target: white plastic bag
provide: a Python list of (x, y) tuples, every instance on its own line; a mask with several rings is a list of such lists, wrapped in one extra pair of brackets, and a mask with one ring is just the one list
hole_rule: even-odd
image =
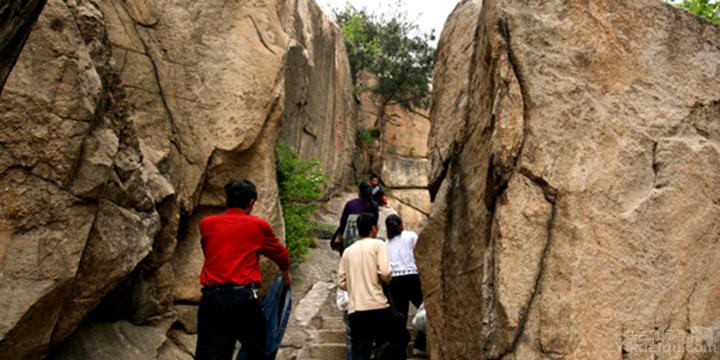
[(426, 326), (427, 320), (426, 310), (423, 303), (417, 311), (412, 321), (413, 328), (419, 331), (424, 331)]
[(347, 309), (349, 301), (349, 296), (347, 292), (338, 288), (336, 292), (336, 304), (339, 310), (345, 312)]

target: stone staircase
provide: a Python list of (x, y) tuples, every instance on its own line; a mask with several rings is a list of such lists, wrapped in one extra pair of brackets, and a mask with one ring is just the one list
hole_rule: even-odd
[[(310, 340), (304, 348), (298, 354), (296, 360), (342, 360), (346, 359), (346, 347), (345, 326), (343, 320), (342, 313), (337, 308), (335, 304), (335, 288), (332, 288), (320, 310), (312, 319), (309, 325)], [(408, 360), (420, 360), (423, 358), (411, 357), (411, 352), (412, 342), (408, 346)], [(410, 330), (414, 338), (414, 330)]]
[(344, 360), (346, 357), (346, 345), (345, 326), (343, 321), (342, 312), (338, 310), (335, 304), (335, 286), (329, 290), (325, 301), (317, 314), (312, 319), (308, 331), (310, 334), (310, 341), (303, 350), (298, 355), (298, 360)]
[[(293, 313), (276, 360), (346, 360), (346, 350), (345, 327), (341, 311), (337, 308), (335, 303), (336, 291), (335, 280), (337, 265), (339, 259), (336, 252), (330, 250), (329, 241), (318, 239), (316, 247), (312, 250), (305, 262), (295, 269), (294, 278), (294, 291), (298, 291), (301, 295), (294, 293)], [(420, 360), (410, 356), (410, 345), (408, 351), (408, 360)], [(410, 317), (414, 315), (412, 309)]]

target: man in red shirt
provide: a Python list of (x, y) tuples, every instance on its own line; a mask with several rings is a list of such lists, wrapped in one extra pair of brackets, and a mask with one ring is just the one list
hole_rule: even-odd
[(225, 213), (204, 218), (199, 224), (205, 261), (199, 280), (203, 286), (201, 302), (198, 312), (198, 339), (196, 351), (196, 359), (231, 359), (237, 339), (248, 351), (248, 360), (268, 359), (269, 355), (265, 352), (266, 342), (266, 322), (257, 293), (261, 278), (259, 255), (265, 255), (274, 261), (282, 272), (285, 285), (290, 285), (291, 279), (289, 274), (290, 262), (287, 250), (275, 236), (270, 226), (265, 220), (251, 215), (258, 194), (253, 183), (247, 180), (229, 182), (225, 187), (227, 208)]

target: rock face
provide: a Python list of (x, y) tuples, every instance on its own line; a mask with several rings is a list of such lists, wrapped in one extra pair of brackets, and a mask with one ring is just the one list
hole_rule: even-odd
[[(428, 157), (428, 139), (430, 131), (430, 120), (426, 110), (421, 108), (415, 109), (410, 109), (398, 103), (393, 102), (383, 105), (381, 99), (370, 90), (366, 90), (358, 93), (358, 127), (365, 133), (358, 145), (359, 154), (355, 166), (359, 173), (375, 173), (380, 175), (386, 162), (398, 157), (406, 158), (410, 160), (419, 160)], [(371, 89), (377, 82), (377, 76), (367, 71), (361, 71), (357, 79), (360, 88)], [(393, 182), (390, 178), (395, 174), (384, 174), (383, 177), (386, 182)], [(380, 121), (380, 116), (384, 117), (384, 121)]]
[(720, 31), (717, 26), (658, 1), (550, 1), (489, 0), (462, 2), (450, 17), (443, 32), (434, 72), (430, 170), (435, 204), (419, 245), (418, 253), (429, 315), (430, 356), (434, 359), (487, 358), (520, 359), (567, 358), (620, 359), (646, 358), (649, 352), (660, 358), (712, 358), (720, 329), (718, 230), (720, 223)]
[(382, 160), (382, 166), (380, 175), (386, 185), (395, 188), (427, 188), (428, 184), (428, 160), (423, 158), (418, 159), (391, 155), (385, 155)]
[[(0, 346), (3, 358), (38, 358), (69, 336), (94, 309), (94, 319), (109, 320), (120, 318), (144, 325), (150, 318), (173, 313), (173, 302), (192, 303), (199, 299), (198, 262), (202, 260), (196, 226), (201, 218), (224, 207), (223, 185), (231, 178), (248, 178), (257, 184), (260, 194), (255, 213), (269, 220), (280, 237), (284, 233), (276, 185), (275, 148), (282, 134), (298, 134), (300, 122), (313, 129), (316, 144), (327, 144), (318, 151), (306, 140), (291, 143), (305, 156), (320, 156), (334, 186), (350, 177), (350, 158), (356, 132), (347, 57), (337, 29), (312, 1), (271, 0), (210, 5), (196, 1), (150, 2), (140, 0), (48, 0), (1, 92), (0, 101), (0, 252), (0, 307), (7, 310), (0, 319)], [(308, 110), (285, 112), (286, 100), (304, 99)], [(1, 41), (25, 23), (0, 28)], [(85, 330), (72, 342), (86, 345)], [(165, 358), (177, 348), (168, 345), (163, 352)], [(3, 64), (13, 54), (2, 49)], [(296, 66), (304, 57), (305, 67)]]
[[(418, 231), (422, 229), (426, 221), (432, 203), (428, 191), (429, 182), (428, 138), (430, 131), (430, 120), (425, 109), (410, 109), (398, 103), (382, 104), (381, 100), (370, 89), (358, 93), (358, 127), (360, 128), (354, 166), (358, 174), (376, 174), (381, 178), (388, 194), (388, 205), (393, 209), (384, 209), (386, 213), (395, 213), (399, 215), (408, 229)], [(377, 76), (367, 71), (361, 71), (357, 78), (361, 87), (369, 89), (377, 83)], [(379, 233), (384, 236), (383, 224)], [(381, 222), (386, 217), (381, 214)], [(382, 122), (379, 117), (385, 118)]]
[(355, 149), (355, 134), (357, 127), (355, 119), (355, 104), (352, 92), (352, 79), (347, 55), (344, 50), (344, 39), (340, 30), (321, 10), (315, 2), (308, 0), (287, 0), (280, 14), (285, 28), (292, 38), (286, 59), (285, 109), (281, 136), (281, 140), (297, 150), (302, 158), (320, 160), (321, 166), (329, 177), (328, 194), (341, 189), (352, 179), (352, 160)]
[(25, 43), (34, 23), (37, 19), (47, 0), (35, 0), (29, 1), (13, 0), (9, 0), (0, 7), (0, 18), (4, 19), (0, 27), (0, 53), (4, 54), (0, 58), (0, 93), (2, 89), (6, 79), (13, 67), (17, 58)]

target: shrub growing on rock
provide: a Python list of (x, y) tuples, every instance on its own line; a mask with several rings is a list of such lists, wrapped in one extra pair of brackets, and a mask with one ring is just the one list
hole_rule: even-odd
[(295, 262), (301, 262), (313, 243), (312, 234), (315, 229), (311, 218), (318, 208), (316, 201), (323, 195), (323, 185), (328, 181), (325, 173), (320, 169), (318, 160), (304, 160), (298, 157), (295, 151), (285, 144), (280, 144), (277, 149), (277, 175), (280, 201), (282, 207), (286, 233), (286, 244), (289, 250), (291, 259)]
[(706, 19), (716, 24), (720, 24), (720, 1), (714, 0), (684, 0), (680, 1), (674, 0), (676, 1), (668, 1), (678, 7), (685, 9), (696, 15)]

